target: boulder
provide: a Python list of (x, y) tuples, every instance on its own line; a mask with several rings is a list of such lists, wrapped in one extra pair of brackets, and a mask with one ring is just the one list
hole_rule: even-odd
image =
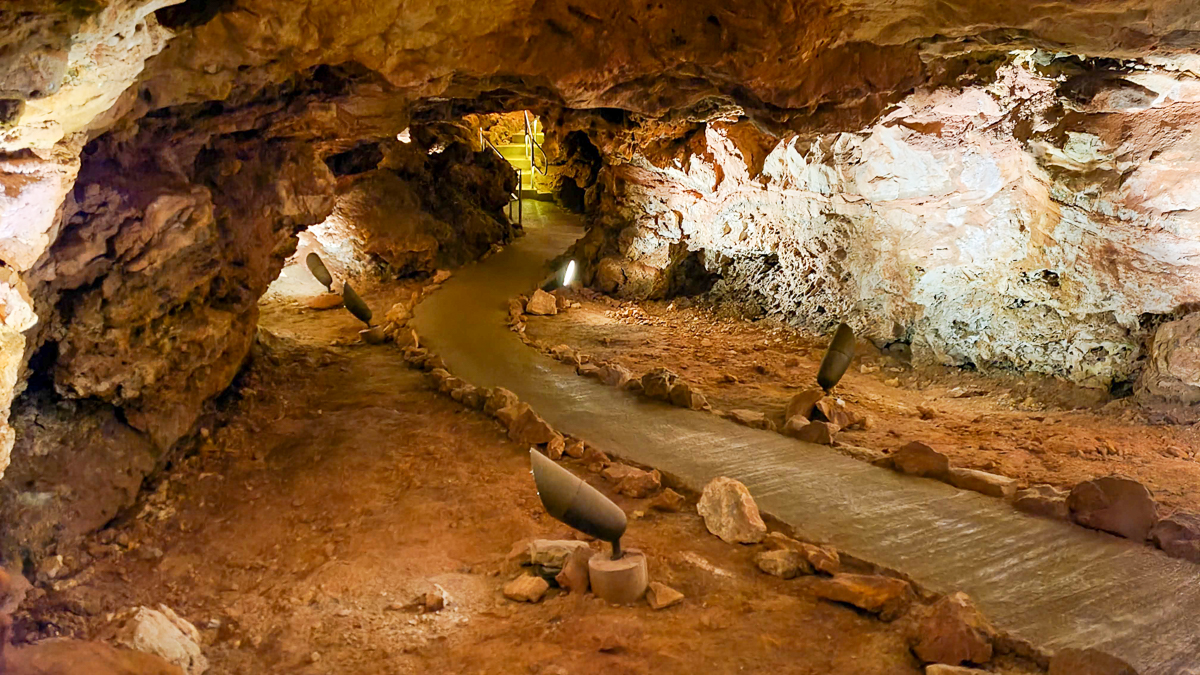
[(686, 504), (686, 499), (680, 494), (670, 488), (666, 488), (658, 495), (653, 499), (649, 505), (651, 509), (667, 512), (678, 512), (682, 510)]
[(556, 431), (525, 403), (518, 406), (521, 411), (512, 425), (509, 429), (509, 435), (512, 440), (523, 445), (538, 445), (548, 443), (555, 439), (558, 435)]
[(557, 315), (557, 303), (554, 296), (538, 288), (533, 294), (525, 306), (526, 313), (533, 315), (544, 316)]
[(200, 649), (201, 638), (198, 630), (189, 622), (181, 618), (172, 609), (160, 604), (156, 610), (142, 606), (126, 610), (115, 616), (110, 626), (111, 641), (120, 646), (157, 656), (168, 662), (177, 666), (187, 675), (200, 675), (207, 670), (208, 664)]
[(643, 375), (641, 379), (643, 393), (648, 397), (661, 400), (670, 400), (671, 390), (678, 378), (676, 374), (664, 368), (657, 368)]
[(1200, 515), (1183, 512), (1176, 512), (1162, 519), (1152, 528), (1151, 537), (1156, 545), (1170, 556), (1200, 563)]
[(670, 391), (670, 400), (673, 405), (694, 410), (702, 410), (709, 407), (706, 397), (702, 393), (691, 388), (690, 384), (682, 380), (676, 382), (672, 387)]
[(503, 589), (503, 595), (512, 601), (536, 603), (542, 599), (549, 587), (549, 583), (539, 576), (531, 575), (522, 575), (509, 582)]
[(744, 426), (770, 431), (776, 431), (776, 425), (761, 412), (742, 409), (736, 409), (725, 414), (726, 418)]
[(516, 405), (519, 401), (518, 397), (511, 391), (501, 387), (497, 387), (488, 391), (484, 408), (484, 412), (490, 415), (494, 415), (501, 409)]
[(633, 379), (633, 374), (626, 368), (620, 364), (612, 363), (607, 363), (601, 370), (599, 376), (600, 381), (609, 386), (620, 387), (624, 386)]
[(1049, 668), (1049, 675), (1138, 675), (1134, 668), (1122, 660), (1094, 649), (1061, 649), (1050, 659)]
[(784, 429), (785, 434), (803, 442), (825, 445), (832, 445), (839, 427), (829, 422), (817, 421), (809, 422), (798, 416), (790, 419)]
[(948, 482), (955, 487), (999, 498), (1009, 499), (1015, 496), (1018, 486), (1018, 480), (982, 471), (962, 468), (951, 468), (949, 473)]
[(1053, 486), (1044, 484), (1035, 486), (1016, 492), (1013, 504), (1017, 509), (1027, 513), (1063, 520), (1069, 520), (1070, 512), (1066, 502), (1068, 493)]
[(813, 574), (813, 568), (799, 551), (785, 548), (763, 551), (755, 555), (755, 563), (758, 568), (765, 573), (785, 579), (790, 579), (803, 574)]
[(816, 597), (847, 604), (877, 615), (884, 621), (890, 621), (900, 617), (906, 612), (913, 599), (913, 591), (906, 581), (885, 576), (852, 574), (837, 574), (830, 578), (814, 578), (808, 587)]
[(958, 592), (943, 597), (924, 611), (916, 627), (915, 638), (912, 642), (912, 651), (922, 662), (952, 665), (960, 665), (964, 663), (985, 664), (992, 658), (995, 631), (966, 594)]
[(812, 418), (812, 414), (815, 404), (825, 398), (825, 392), (820, 387), (807, 389), (796, 394), (790, 399), (785, 408), (784, 419), (789, 420), (797, 416), (801, 416), (807, 420)]
[(741, 543), (748, 544), (761, 542), (766, 533), (766, 528), (755, 502), (745, 486), (732, 478), (718, 477), (706, 485), (697, 506), (697, 511), (704, 520), (707, 529), (727, 543)]
[(1157, 520), (1157, 506), (1149, 491), (1141, 484), (1131, 479), (1115, 476), (1109, 476), (1081, 483), (1075, 486), (1068, 497), (1067, 504), (1073, 520), (1083, 526), (1112, 533), (1136, 541), (1146, 541)]
[(649, 605), (653, 610), (661, 610), (680, 603), (684, 600), (684, 595), (678, 591), (661, 583), (660, 582), (649, 582), (646, 594), (646, 598)]
[(909, 475), (934, 478), (940, 480), (948, 478), (950, 470), (949, 458), (945, 455), (936, 451), (926, 444), (916, 441), (912, 441), (903, 446), (888, 458), (896, 470)]

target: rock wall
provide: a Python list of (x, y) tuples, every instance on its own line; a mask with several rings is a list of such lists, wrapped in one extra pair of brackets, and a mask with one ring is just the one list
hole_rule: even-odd
[(713, 292), (820, 331), (844, 320), (879, 344), (906, 340), (924, 360), (948, 364), (1000, 367), (1060, 375), (1094, 387), (1130, 379), (1141, 366), (1145, 339), (1162, 316), (1184, 311), (1200, 297), (1200, 183), (1200, 137), (1192, 120), (1200, 118), (1200, 78), (1185, 66), (1166, 68), (1137, 63), (1117, 67), (1058, 60), (1040, 52), (1023, 52), (969, 87), (917, 91), (865, 131), (776, 139), (741, 121), (704, 124), (678, 143), (607, 165), (591, 191), (593, 212), (605, 214), (580, 251), (592, 260), (592, 281), (603, 290), (648, 298), (672, 292), (673, 270), (699, 257), (707, 271), (721, 275)]

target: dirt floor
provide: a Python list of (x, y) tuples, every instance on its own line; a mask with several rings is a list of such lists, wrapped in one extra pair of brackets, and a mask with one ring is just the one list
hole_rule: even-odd
[[(94, 537), (77, 559), (66, 561), (72, 575), (33, 595), (17, 616), (17, 641), (64, 635), (91, 637), (102, 631), (107, 614), (130, 606), (166, 604), (201, 629), (212, 674), (307, 673), (369, 674), (430, 673), (774, 673), (828, 675), (908, 675), (922, 672), (906, 646), (904, 621), (888, 624), (844, 606), (817, 600), (802, 591), (802, 584), (761, 574), (751, 562), (755, 547), (730, 547), (708, 533), (692, 507), (678, 514), (648, 511), (645, 502), (613, 495), (608, 483), (588, 477), (632, 514), (626, 543), (648, 553), (652, 577), (685, 593), (684, 604), (656, 612), (647, 606), (611, 607), (593, 597), (552, 592), (540, 605), (518, 604), (502, 598), (501, 588), (516, 572), (508, 554), (516, 542), (532, 537), (571, 538), (569, 530), (544, 514), (530, 478), (526, 448), (509, 442), (496, 422), (432, 392), (423, 375), (406, 368), (395, 347), (358, 344), (358, 323), (343, 310), (316, 312), (276, 294), (263, 311), (262, 326), (270, 331), (194, 453), (173, 466), (133, 513)], [(536, 326), (601, 352), (598, 338), (609, 337), (613, 357), (637, 344), (631, 362), (667, 361), (706, 384), (725, 368), (750, 384), (709, 389), (763, 404), (784, 394), (784, 373), (807, 383), (814, 363), (807, 355), (797, 367), (779, 365), (795, 348), (753, 349), (766, 335), (759, 327), (720, 323), (705, 337), (682, 334), (671, 339), (666, 318), (645, 326), (600, 304)], [(855, 374), (844, 389), (882, 418), (908, 394)], [(414, 288), (398, 285), (364, 294), (379, 314)], [(409, 603), (434, 587), (443, 590), (449, 602), (440, 612), (420, 613)], [(958, 406), (995, 405), (991, 399), (937, 402), (949, 419)], [(902, 427), (907, 434), (948, 425), (937, 420)], [(692, 326), (699, 314), (667, 312), (663, 315)], [(768, 365), (772, 375), (754, 374), (755, 362)], [(998, 672), (1025, 672), (1002, 662)]]
[[(892, 449), (919, 439), (950, 456), (955, 465), (998, 473), (1030, 484), (1047, 483), (1066, 488), (1097, 476), (1121, 474), (1143, 482), (1166, 507), (1200, 511), (1200, 423), (1190, 424), (1171, 412), (1141, 410), (1130, 398), (1111, 399), (1108, 392), (1086, 389), (1049, 377), (978, 373), (957, 368), (913, 367), (907, 353), (885, 354), (860, 339), (854, 364), (834, 392), (854, 411), (867, 414), (872, 422), (870, 429), (840, 432), (839, 442), (880, 450)], [(595, 359), (619, 362), (638, 375), (656, 367), (667, 367), (700, 389), (716, 410), (748, 409), (766, 413), (781, 425), (785, 403), (798, 391), (815, 386), (815, 376), (828, 341), (770, 320), (753, 322), (729, 317), (689, 302), (623, 302), (605, 297), (579, 297), (581, 307), (553, 317), (530, 317), (526, 335), (549, 347), (565, 343)]]

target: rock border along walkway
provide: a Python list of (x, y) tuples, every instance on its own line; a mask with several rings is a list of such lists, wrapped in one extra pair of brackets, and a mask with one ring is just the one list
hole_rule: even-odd
[(526, 236), (484, 262), (462, 269), (441, 290), (417, 307), (415, 323), (423, 338), (460, 377), (480, 387), (506, 386), (537, 410), (552, 427), (584, 439), (605, 453), (664, 470), (697, 491), (712, 478), (723, 474), (744, 482), (764, 510), (791, 526), (802, 538), (829, 544), (856, 557), (903, 572), (937, 593), (965, 591), (1000, 630), (1045, 650), (1095, 647), (1129, 661), (1144, 675), (1200, 675), (1200, 627), (1193, 618), (1200, 607), (1200, 566), (1168, 557), (1153, 549), (1065, 523), (1022, 514), (999, 500), (861, 463), (833, 450), (660, 403), (636, 401), (526, 347), (505, 325), (508, 299), (536, 284), (545, 275), (545, 262), (560, 254), (582, 233), (577, 218), (545, 203), (526, 205)]

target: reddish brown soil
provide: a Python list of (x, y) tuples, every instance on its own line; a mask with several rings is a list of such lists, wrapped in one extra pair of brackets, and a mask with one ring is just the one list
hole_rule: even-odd
[[(994, 472), (1032, 484), (1045, 482), (1066, 488), (1099, 475), (1122, 474), (1144, 482), (1166, 506), (1200, 511), (1200, 466), (1197, 462), (1197, 426), (1162, 423), (1165, 415), (1139, 409), (1130, 399), (1109, 400), (1108, 393), (1078, 387), (1053, 378), (977, 373), (954, 368), (914, 367), (906, 360), (881, 353), (866, 341), (859, 341), (855, 363), (834, 392), (852, 409), (872, 417), (871, 429), (840, 432), (838, 442), (881, 450), (893, 449), (911, 440), (921, 440), (950, 456), (955, 465)], [(703, 391), (714, 408), (761, 410), (781, 424), (784, 405), (795, 392), (812, 387), (827, 341), (769, 320), (754, 322), (721, 316), (703, 307), (678, 308), (667, 302), (630, 303), (604, 298), (578, 298), (583, 306), (553, 317), (530, 317), (526, 334), (548, 347), (565, 343), (596, 359), (617, 361), (639, 375), (655, 367), (668, 367)]]
[[(632, 519), (626, 541), (648, 553), (652, 577), (685, 593), (684, 604), (655, 613), (648, 606), (611, 607), (592, 597), (553, 592), (537, 606), (504, 600), (500, 588), (516, 572), (506, 558), (515, 541), (535, 537), (568, 538), (569, 532), (543, 512), (528, 472), (527, 449), (508, 441), (494, 421), (432, 392), (421, 374), (406, 369), (395, 347), (358, 345), (355, 321), (343, 310), (316, 313), (277, 301), (266, 309), (262, 324), (274, 333), (225, 404), (224, 419), (191, 456), (177, 463), (131, 516), (99, 534), (68, 566), (71, 575), (54, 590), (37, 592), (18, 616), (18, 638), (97, 634), (109, 612), (134, 605), (167, 604), (201, 628), (213, 675), (276, 673), (398, 674), (403, 673), (775, 673), (825, 675), (911, 675), (922, 672), (906, 646), (904, 621), (885, 624), (850, 608), (816, 600), (793, 583), (759, 573), (751, 563), (755, 547), (732, 547), (709, 535), (694, 510), (669, 514), (650, 511)], [(624, 325), (608, 321), (597, 306), (545, 325), (572, 330), (598, 325), (629, 338)], [(449, 596), (446, 609), (424, 615), (404, 605), (437, 585)], [(378, 313), (412, 288), (367, 294)], [(646, 509), (646, 501), (614, 497), (629, 513)], [(710, 367), (688, 365), (692, 376)], [(1000, 672), (1028, 672), (1008, 664)], [(741, 358), (767, 358), (753, 350)]]

